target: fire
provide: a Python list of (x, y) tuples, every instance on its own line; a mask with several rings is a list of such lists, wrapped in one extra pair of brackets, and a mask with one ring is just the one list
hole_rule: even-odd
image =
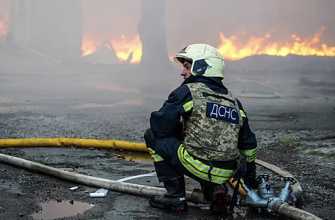
[(0, 19), (0, 38), (2, 35), (6, 35), (8, 31), (7, 23), (8, 21), (8, 12), (5, 12), (4, 16), (4, 20), (1, 21)]
[[(285, 56), (291, 54), (303, 56), (315, 55), (318, 56), (335, 56), (335, 47), (331, 47), (324, 43), (320, 43), (320, 38), (325, 30), (323, 26), (314, 36), (304, 39), (302, 39), (295, 34), (291, 35), (291, 40), (287, 40), (286, 42), (271, 42), (271, 35), (275, 30), (275, 28), (261, 37), (252, 37), (245, 43), (241, 43), (235, 35), (228, 38), (222, 33), (220, 33), (221, 44), (217, 48), (226, 60), (239, 60), (243, 58), (255, 55), (260, 55)], [(103, 44), (111, 49), (110, 44), (115, 51), (119, 61), (121, 63), (129, 59), (131, 64), (135, 64), (141, 62), (142, 52), (142, 45), (138, 34), (133, 40), (127, 40), (127, 36), (123, 35), (118, 39), (107, 40), (108, 44)], [(84, 37), (82, 47), (82, 56), (86, 56), (97, 51), (104, 41), (103, 38), (93, 40), (93, 38)], [(172, 61), (174, 56), (168, 57)]]
[(294, 34), (291, 36), (292, 40), (284, 43), (276, 42), (272, 43), (268, 42), (271, 37), (271, 33), (268, 33), (262, 37), (252, 37), (244, 44), (239, 43), (237, 37), (233, 36), (226, 38), (223, 33), (220, 33), (221, 44), (217, 48), (224, 58), (230, 60), (238, 60), (248, 56), (266, 54), (266, 55), (281, 56), (286, 56), (290, 54), (305, 56), (313, 55), (320, 56), (335, 56), (335, 47), (330, 47), (324, 43), (319, 46), (320, 42), (320, 38), (322, 35), (325, 29), (323, 26), (314, 36), (303, 40), (301, 38)]
[(117, 56), (120, 61), (126, 61), (132, 52), (132, 59), (131, 57), (130, 63), (134, 63), (132, 64), (138, 63), (141, 61), (142, 53), (142, 45), (139, 34), (134, 38), (134, 39), (129, 41), (127, 40), (125, 35), (121, 35), (121, 40), (112, 40), (111, 43), (115, 51)]
[(93, 53), (96, 52), (97, 49), (101, 44), (102, 43), (98, 44), (96, 43), (100, 41), (97, 41), (93, 40), (85, 36), (83, 38), (81, 50), (82, 51), (82, 55), (83, 57)]
[[(131, 55), (130, 63), (135, 64), (140, 62), (141, 61), (142, 53), (142, 45), (140, 40), (140, 36), (138, 35), (132, 40), (127, 40), (126, 35), (121, 35), (120, 39), (114, 40), (109, 40), (112, 46), (115, 51), (118, 58), (120, 62), (122, 62), (126, 61), (129, 57)], [(93, 53), (97, 51), (99, 47), (104, 43), (102, 39), (95, 40), (91, 39), (88, 37), (84, 36), (83, 39), (82, 47), (81, 48), (83, 57)], [(110, 49), (112, 49), (109, 44), (104, 44), (106, 46)]]

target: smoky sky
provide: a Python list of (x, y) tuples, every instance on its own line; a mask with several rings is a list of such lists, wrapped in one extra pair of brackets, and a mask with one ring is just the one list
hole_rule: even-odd
[[(335, 17), (334, 13), (335, 5), (335, 0), (232, 0), (165, 0), (165, 20), (167, 43), (169, 54), (179, 50), (181, 46), (187, 45), (191, 43), (202, 42), (212, 44), (214, 47), (220, 44), (219, 32), (222, 32), (227, 37), (234, 35), (242, 42), (246, 41), (252, 36), (260, 37), (274, 29), (276, 30), (270, 34), (273, 41), (289, 41), (293, 33), (304, 39), (312, 36), (323, 27), (326, 28), (320, 40), (330, 46), (335, 46)], [(91, 35), (103, 35), (113, 37), (118, 37), (124, 33), (130, 40), (137, 35), (137, 26), (141, 16), (141, 0), (135, 0), (113, 1), (111, 0), (83, 0), (83, 17), (84, 33)]]
[[(193, 43), (207, 43), (217, 47), (220, 43), (219, 33), (221, 32), (227, 37), (236, 36), (241, 43), (245, 42), (253, 36), (257, 37), (261, 37), (270, 32), (272, 41), (284, 42), (290, 39), (293, 33), (303, 39), (313, 36), (322, 26), (326, 28), (321, 38), (321, 42), (329, 45), (327, 46), (335, 46), (335, 17), (334, 13), (335, 5), (335, 0), (205, 0), (165, 0), (165, 23), (167, 47), (169, 54), (173, 54), (183, 46)], [(121, 35), (126, 35), (127, 39), (134, 39), (138, 32), (137, 28), (141, 18), (141, 0), (125, 0), (121, 1), (113, 0), (82, 0), (82, 4), (83, 34), (98, 39), (120, 39)], [(0, 0), (0, 20), (4, 15), (4, 11), (8, 8), (10, 0)], [(61, 9), (58, 13), (62, 13)]]

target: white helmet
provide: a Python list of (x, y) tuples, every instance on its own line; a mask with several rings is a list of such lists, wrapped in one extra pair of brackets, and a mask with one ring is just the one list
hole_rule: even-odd
[(179, 52), (174, 58), (175, 61), (182, 64), (186, 61), (192, 64), (191, 71), (192, 75), (201, 75), (207, 77), (219, 77), (223, 78), (223, 74), (225, 65), (222, 55), (213, 47), (209, 45), (205, 44), (193, 44), (186, 47)]

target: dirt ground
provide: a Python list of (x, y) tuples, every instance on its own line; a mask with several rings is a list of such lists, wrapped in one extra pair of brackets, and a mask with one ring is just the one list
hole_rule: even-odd
[[(154, 87), (151, 80), (145, 87), (141, 78), (135, 84), (125, 72), (122, 77), (101, 72), (94, 75), (87, 74), (66, 76), (28, 75), (0, 75), (0, 139), (18, 138), (59, 137), (121, 140), (135, 142), (144, 142), (143, 133), (149, 126), (150, 112), (159, 108), (171, 89), (179, 84), (172, 80), (163, 89), (157, 81)], [(299, 76), (280, 75), (258, 76), (249, 76), (241, 75), (238, 82), (226, 79), (227, 87), (237, 94), (249, 88), (249, 93), (276, 92), (282, 96), (274, 99), (238, 97), (242, 102), (249, 119), (252, 130), (256, 133), (259, 147), (258, 158), (292, 173), (302, 185), (304, 200), (297, 206), (323, 219), (335, 219), (335, 189), (334, 165), (335, 151), (335, 88), (304, 87), (298, 84)], [(222, 219), (222, 216), (210, 216), (207, 206), (191, 204), (188, 213), (172, 213), (151, 208), (148, 203), (148, 198), (109, 191), (105, 198), (90, 198), (89, 193), (98, 190), (96, 188), (69, 182), (44, 174), (28, 171), (23, 169), (0, 163), (0, 219), (164, 219)], [(133, 152), (115, 151), (104, 149), (67, 147), (63, 148), (26, 148), (17, 147), (13, 148), (0, 148), (0, 153), (25, 159), (72, 172), (114, 180), (130, 176), (152, 172), (154, 168), (147, 154)], [(260, 213), (252, 208), (235, 208), (234, 219), (284, 219), (276, 215), (264, 212)], [(259, 166), (257, 174), (268, 173), (272, 174), (270, 180), (276, 190), (280, 190), (284, 185), (280, 177)], [(162, 187), (155, 177), (147, 177), (127, 181), (131, 183)], [(195, 182), (186, 177), (186, 186), (188, 190), (201, 187)], [(77, 190), (69, 190), (74, 186), (79, 186)]]

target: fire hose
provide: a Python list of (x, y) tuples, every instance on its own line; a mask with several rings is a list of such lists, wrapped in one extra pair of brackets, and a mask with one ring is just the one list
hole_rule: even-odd
[[(300, 185), (296, 182), (296, 187), (292, 187), (293, 176), (290, 173), (272, 165), (269, 169), (279, 174), (292, 177), (292, 179), (288, 179), (285, 187), (277, 197), (272, 192), (264, 191), (260, 195), (243, 184), (239, 188), (239, 192), (243, 195), (239, 197), (237, 205), (244, 206), (253, 206), (259, 208), (265, 208), (270, 211), (291, 219), (321, 219), (312, 214), (294, 207), (290, 206), (287, 202), (294, 198), (299, 198), (303, 194)], [(166, 193), (166, 190), (162, 188), (146, 186), (121, 182), (77, 174), (65, 171), (26, 160), (2, 154), (0, 154), (0, 162), (43, 173), (70, 181), (87, 185), (104, 188), (127, 193), (144, 196), (159, 195)], [(0, 147), (12, 147), (16, 146), (23, 147), (61, 146), (93, 147), (118, 149), (138, 151), (147, 151), (146, 144), (129, 142), (109, 140), (75, 139), (63, 138), (50, 139), (18, 139), (0, 140)], [(201, 190), (186, 191), (187, 200), (196, 204), (209, 203), (204, 198)], [(267, 168), (267, 163), (257, 159), (256, 163)], [(264, 188), (267, 183), (264, 176), (263, 177), (260, 186)], [(290, 193), (288, 189), (291, 185), (292, 193)], [(262, 192), (262, 188), (258, 189)]]

